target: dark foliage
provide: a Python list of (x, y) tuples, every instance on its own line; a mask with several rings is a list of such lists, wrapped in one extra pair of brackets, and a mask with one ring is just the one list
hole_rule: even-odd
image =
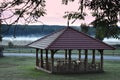
[(12, 25), (10, 29), (8, 31), (9, 26), (5, 25), (2, 25), (2, 33), (3, 37), (7, 37), (14, 36), (13, 33), (14, 35), (14, 28), (16, 27), (15, 37), (22, 37), (22, 36), (26, 37), (41, 36), (54, 32), (63, 28), (64, 28), (64, 26), (50, 25), (43, 25), (45, 26), (41, 25)]
[[(73, 22), (78, 19), (79, 19), (84, 19), (86, 13), (85, 10), (86, 8), (90, 10), (91, 10), (93, 17), (95, 17), (95, 20), (91, 23), (94, 27), (95, 25), (96, 31), (96, 38), (101, 39), (99, 40), (103, 40), (104, 37), (110, 38), (109, 37), (119, 38), (120, 33), (120, 29), (117, 24), (119, 20), (118, 14), (120, 17), (120, 0), (79, 0), (79, 7), (78, 12), (67, 12), (67, 16), (68, 18), (70, 14), (71, 19), (75, 19), (74, 20)], [(72, 1), (70, 0), (63, 0), (63, 4), (67, 5), (69, 1)], [(76, 15), (81, 15), (81, 16), (77, 16), (76, 18)], [(71, 0), (74, 1), (76, 0)], [(82, 16), (82, 18), (80, 17)]]

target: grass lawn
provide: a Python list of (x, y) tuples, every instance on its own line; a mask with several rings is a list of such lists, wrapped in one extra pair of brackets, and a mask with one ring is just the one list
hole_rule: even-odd
[(35, 63), (35, 58), (31, 57), (3, 57), (5, 58), (0, 58), (0, 80), (119, 80), (120, 76), (120, 61), (106, 61), (104, 62), (104, 66), (105, 72), (103, 73), (89, 74), (91, 73), (87, 74), (77, 74), (61, 75), (50, 74), (40, 71), (34, 69)]

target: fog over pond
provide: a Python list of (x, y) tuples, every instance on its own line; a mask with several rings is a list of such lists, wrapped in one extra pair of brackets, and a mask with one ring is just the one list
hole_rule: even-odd
[[(3, 35), (2, 33), (3, 39), (2, 43), (0, 43), (0, 44), (4, 45), (8, 45), (9, 42), (11, 42), (15, 45), (23, 46), (29, 44), (29, 43), (38, 39), (39, 39), (44, 36), (53, 33), (51, 32), (55, 32), (61, 29), (65, 28), (65, 26), (55, 25), (20, 25), (14, 26), (16, 25), (11, 26), (11, 27), (5, 34), (4, 32), (9, 29), (7, 28), (10, 26), (3, 25), (2, 27)], [(104, 38), (103, 42), (104, 42), (111, 45), (118, 45), (116, 44), (120, 45), (120, 40), (118, 39), (112, 38), (106, 39), (108, 38)], [(95, 35), (95, 29), (92, 27), (90, 27), (88, 33), (88, 35), (93, 36)], [(78, 26), (73, 26), (74, 29), (79, 30), (80, 30), (80, 27)], [(13, 30), (16, 28), (16, 31)], [(15, 37), (12, 36), (15, 34)]]
[[(33, 36), (35, 37), (15, 37), (17, 38), (11, 37), (3, 37), (3, 40), (2, 45), (8, 45), (9, 42), (11, 42), (15, 45), (26, 45), (33, 41), (34, 41), (43, 37), (44, 36), (35, 36), (37, 37)], [(119, 44), (120, 46), (120, 40), (119, 39), (109, 38), (110, 39), (104, 38), (103, 42), (104, 42), (111, 45), (118, 45)]]

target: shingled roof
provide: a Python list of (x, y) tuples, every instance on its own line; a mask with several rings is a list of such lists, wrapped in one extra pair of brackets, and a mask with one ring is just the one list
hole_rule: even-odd
[(66, 28), (65, 28), (57, 32), (52, 33), (52, 34), (46, 36), (33, 42), (28, 45), (30, 47), (42, 49), (106, 49), (108, 50), (113, 49), (115, 48), (111, 46), (107, 44), (106, 44), (101, 41), (87, 35), (83, 33), (73, 29), (74, 28), (68, 27)]

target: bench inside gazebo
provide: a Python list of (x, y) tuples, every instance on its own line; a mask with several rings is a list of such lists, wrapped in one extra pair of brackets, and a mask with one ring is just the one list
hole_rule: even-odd
[[(78, 73), (95, 72), (102, 72), (104, 71), (103, 66), (103, 58), (104, 50), (111, 50), (115, 49), (115, 48), (98, 40), (83, 33), (73, 29), (74, 28), (68, 27), (53, 33), (44, 37), (33, 42), (28, 45), (30, 47), (32, 47), (36, 49), (36, 67), (38, 70), (42, 70), (47, 72), (50, 73)], [(59, 51), (61, 51), (63, 55), (64, 53), (64, 58), (55, 58), (55, 54)], [(72, 58), (72, 54), (76, 52), (78, 54), (78, 58)], [(88, 55), (91, 54), (92, 56), (92, 60), (88, 59)], [(98, 54), (100, 55), (100, 59), (99, 60), (95, 58)], [(84, 58), (81, 58), (81, 54), (84, 55)], [(45, 52), (45, 57), (43, 57), (43, 55)], [(59, 52), (58, 54), (60, 54)], [(51, 56), (48, 56), (49, 55)]]

